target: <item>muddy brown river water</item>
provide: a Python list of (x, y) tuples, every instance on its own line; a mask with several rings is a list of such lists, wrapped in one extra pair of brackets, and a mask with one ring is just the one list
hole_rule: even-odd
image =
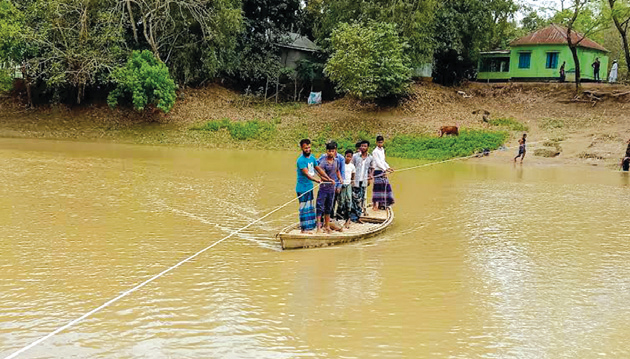
[[(22, 354), (20, 358), (599, 358), (629, 358), (630, 326), (630, 180), (617, 172), (578, 168), (514, 166), (478, 159), (394, 174), (391, 181), (397, 198), (395, 223), (385, 234), (362, 242), (325, 249), (282, 251), (274, 234), (297, 219), (297, 204), (288, 207), (61, 333)], [(5, 357), (293, 198), (295, 153), (229, 151), (29, 140), (0, 139), (0, 357)], [(392, 159), (399, 169), (417, 163)]]

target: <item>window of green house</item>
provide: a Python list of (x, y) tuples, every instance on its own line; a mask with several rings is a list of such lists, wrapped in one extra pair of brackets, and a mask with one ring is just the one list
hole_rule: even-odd
[(509, 57), (490, 57), (486, 58), (482, 58), (481, 61), (480, 72), (509, 72)]
[(558, 59), (559, 53), (557, 52), (548, 52), (547, 54), (546, 67), (548, 69), (553, 69), (557, 68), (558, 63)]
[(519, 68), (521, 69), (525, 69), (530, 68), (531, 58), (531, 53), (529, 52), (522, 52), (520, 53), (519, 54)]

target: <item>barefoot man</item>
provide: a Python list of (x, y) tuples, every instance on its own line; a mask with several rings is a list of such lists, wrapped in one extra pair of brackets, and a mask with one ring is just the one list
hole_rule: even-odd
[(372, 199), (374, 211), (381, 209), (385, 209), (395, 203), (391, 186), (387, 178), (387, 174), (395, 171), (393, 170), (386, 161), (384, 147), (384, 137), (379, 135), (376, 139), (376, 147), (373, 151), (372, 155), (374, 159), (374, 176), (373, 199)]
[(359, 152), (354, 154), (352, 160), (356, 172), (354, 180), (352, 182), (352, 192), (353, 210), (351, 213), (351, 220), (358, 223), (363, 223), (360, 219), (361, 215), (365, 212), (364, 204), (366, 195), (366, 190), (369, 184), (373, 179), (372, 175), (374, 167), (372, 155), (369, 154), (369, 148), (370, 144), (368, 140), (364, 140), (359, 143)]
[(314, 189), (313, 182), (321, 183), (321, 180), (315, 177), (316, 170), (323, 180), (330, 180), (321, 169), (315, 159), (311, 154), (311, 141), (308, 139), (304, 139), (299, 142), (303, 154), (297, 160), (297, 178), (296, 191), (299, 202), (299, 215), (300, 225), (302, 233), (311, 233), (316, 227), (316, 216), (314, 196)]
[[(318, 168), (320, 168), (324, 173), (319, 174), (324, 178), (326, 178), (330, 181), (321, 185), (319, 189), (316, 203), (317, 227), (317, 233), (323, 228), (324, 232), (331, 233), (331, 228), (330, 219), (335, 198), (336, 189), (336, 185), (341, 177), (339, 164), (337, 158), (337, 146), (335, 142), (331, 142), (326, 145), (326, 156), (320, 159)], [(324, 221), (322, 222), (322, 216)]]

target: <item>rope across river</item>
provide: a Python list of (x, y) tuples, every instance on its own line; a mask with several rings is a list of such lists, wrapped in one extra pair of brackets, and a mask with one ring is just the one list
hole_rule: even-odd
[[(73, 326), (96, 313), (152, 282), (184, 264), (188, 262), (214, 247), (246, 229), (270, 216), (294, 202), (298, 201), (301, 197), (316, 189), (320, 184), (316, 184), (313, 189), (279, 206), (261, 217), (238, 229), (232, 232), (226, 236), (216, 241), (192, 255), (180, 261), (174, 265), (162, 271), (132, 288), (125, 291), (104, 303), (42, 337), (36, 340), (7, 356), (3, 359), (11, 359), (15, 358), (26, 351), (36, 346), (59, 333)], [(432, 166), (449, 162), (458, 161), (480, 156), (478, 153), (473, 155), (464, 157), (459, 157), (441, 161), (426, 163), (421, 165), (409, 167), (397, 170), (393, 173), (396, 173)]]

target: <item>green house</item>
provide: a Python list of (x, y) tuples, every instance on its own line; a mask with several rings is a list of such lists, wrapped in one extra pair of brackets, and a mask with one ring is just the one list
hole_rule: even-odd
[[(511, 42), (508, 50), (489, 51), (481, 53), (478, 69), (477, 80), (482, 81), (542, 81), (559, 80), (561, 64), (565, 62), (566, 81), (575, 81), (575, 66), (571, 52), (567, 44), (567, 29), (555, 24), (549, 26)], [(601, 64), (599, 74), (601, 78), (606, 79), (609, 60), (608, 51), (603, 46), (585, 37), (579, 44), (577, 50), (581, 68), (581, 80), (594, 80), (594, 73), (591, 65), (598, 57)], [(574, 43), (582, 39), (583, 35), (573, 32), (572, 37)]]

